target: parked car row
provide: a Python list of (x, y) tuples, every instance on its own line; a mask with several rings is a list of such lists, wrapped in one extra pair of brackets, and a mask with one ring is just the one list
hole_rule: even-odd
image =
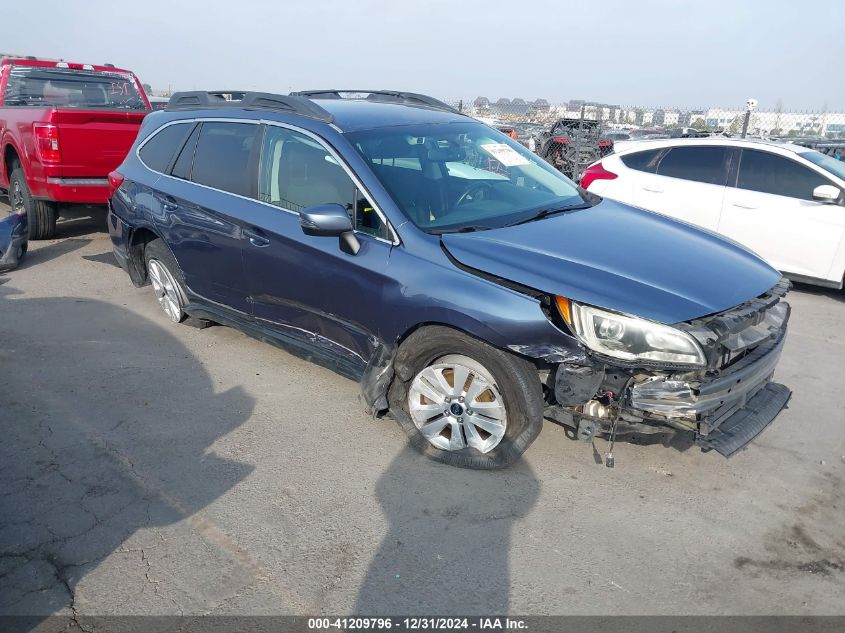
[[(647, 206), (640, 192), (663, 193), (671, 215), (726, 232), (706, 205), (731, 189), (754, 191), (750, 149), (706, 143), (678, 146), (647, 141), (616, 150), (595, 121), (563, 119), (544, 132), (519, 124), (496, 130), (429, 96), (395, 91), (308, 91), (289, 94), (178, 92), (156, 113), (136, 76), (118, 68), (29, 59), (5, 59), (0, 64), (0, 187), (8, 187), (12, 213), (0, 223), (0, 266), (24, 256), (27, 237), (52, 237), (59, 203), (109, 203), (108, 226), (116, 259), (138, 287), (149, 284), (168, 319), (200, 326), (225, 323), (359, 380), (370, 410), (395, 417), (417, 449), (445, 463), (474, 468), (501, 468), (514, 462), (538, 435), (544, 418), (556, 419), (582, 438), (684, 433), (705, 449), (731, 456), (769, 425), (791, 396), (788, 387), (772, 382), (789, 319), (788, 281), (746, 247), (686, 224), (626, 205)], [(841, 172), (838, 189), (807, 179), (811, 200), (841, 201)], [(819, 157), (800, 154), (814, 173), (832, 169)], [(720, 189), (690, 196), (689, 181)], [(701, 147), (707, 155), (683, 158), (684, 151)], [(694, 175), (703, 164), (713, 172), (704, 180)], [(566, 175), (577, 178), (590, 163), (579, 189)]]
[(499, 468), (513, 463), (535, 439), (546, 416), (567, 425), (581, 438), (677, 433), (727, 457), (743, 447), (771, 423), (790, 397), (790, 389), (771, 380), (782, 349), (790, 310), (784, 299), (789, 283), (774, 269), (744, 247), (692, 226), (585, 191), (514, 139), (428, 96), (394, 92), (319, 90), (290, 94), (178, 92), (163, 111), (149, 114), (124, 162), (108, 176), (113, 189), (108, 224), (116, 258), (137, 286), (149, 285), (167, 317), (177, 322), (230, 325), (359, 380), (365, 400), (375, 413), (389, 413), (407, 433), (411, 444), (434, 459), (466, 468)]

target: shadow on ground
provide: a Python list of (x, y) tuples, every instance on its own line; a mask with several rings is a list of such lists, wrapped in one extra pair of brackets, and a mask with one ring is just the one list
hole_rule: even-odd
[(399, 453), (376, 484), (376, 495), (389, 525), (389, 531), (375, 554), (358, 595), (355, 612), (361, 614), (484, 615), (509, 612), (511, 541), (516, 522), (530, 511), (538, 496), (539, 484), (527, 462), (521, 461), (506, 471), (471, 471), (443, 465), (425, 459), (409, 447)]
[(30, 241), (30, 248), (18, 269), (21, 270), (46, 263), (46, 262), (84, 247), (91, 242), (91, 239), (81, 238), (71, 238), (50, 243), (35, 249), (31, 245), (39, 243)]
[[(237, 387), (218, 394), (202, 364), (164, 327), (115, 306), (97, 301), (72, 298), (28, 299), (17, 297), (5, 284), (0, 287), (0, 367), (3, 377), (0, 405), (0, 615), (74, 615), (77, 584), (138, 531), (185, 521), (212, 547), (226, 549), (225, 537), (207, 538), (212, 527), (194, 515), (242, 481), (254, 469), (251, 465), (220, 457), (209, 449), (217, 440), (242, 424), (251, 414), (254, 400)], [(143, 549), (134, 555), (143, 561)]]
[(55, 239), (61, 239), (77, 237), (94, 233), (103, 233), (107, 232), (106, 216), (108, 211), (106, 206), (98, 206), (90, 207), (81, 206), (77, 207), (65, 207), (61, 209), (60, 214), (56, 227)]
[(821, 287), (798, 282), (793, 282), (793, 291), (811, 295), (828, 297), (836, 301), (845, 302), (845, 289), (834, 289)]

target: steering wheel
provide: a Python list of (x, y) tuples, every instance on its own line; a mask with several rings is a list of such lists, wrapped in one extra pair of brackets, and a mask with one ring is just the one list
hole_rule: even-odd
[(492, 190), (492, 184), (482, 181), (476, 183), (470, 184), (468, 188), (461, 194), (456, 203), (456, 207), (460, 206), (469, 200), (474, 201), (477, 195), (481, 194), (482, 199), (487, 196), (483, 193), (488, 190)]

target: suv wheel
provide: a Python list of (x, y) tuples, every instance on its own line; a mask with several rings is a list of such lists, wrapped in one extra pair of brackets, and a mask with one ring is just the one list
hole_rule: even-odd
[(536, 368), (521, 358), (493, 347), (447, 327), (433, 326), (416, 330), (400, 347), (395, 363), (396, 375), (389, 392), (390, 411), (408, 435), (413, 446), (433, 459), (456, 466), (480, 469), (502, 468), (510, 465), (524, 452), (542, 429), (543, 395)]
[(160, 239), (147, 243), (145, 250), (145, 255), (147, 274), (157, 299), (163, 310), (172, 321), (179, 323), (185, 318), (184, 308), (186, 304), (184, 286), (181, 282), (181, 273), (174, 257)]
[(56, 228), (57, 210), (55, 203), (33, 199), (26, 182), (25, 174), (18, 163), (14, 168), (10, 177), (9, 196), (12, 209), (17, 212), (20, 208), (26, 211), (30, 239), (50, 239), (54, 237)]

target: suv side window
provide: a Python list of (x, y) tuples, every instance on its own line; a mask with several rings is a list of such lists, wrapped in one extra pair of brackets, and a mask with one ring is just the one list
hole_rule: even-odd
[(303, 134), (277, 126), (267, 126), (265, 135), (260, 163), (259, 200), (296, 212), (309, 207), (322, 204), (339, 204), (347, 210), (356, 230), (384, 239), (389, 239), (389, 231), (370, 203), (336, 159), (318, 142)]
[(147, 167), (156, 172), (164, 173), (167, 169), (174, 154), (181, 146), (193, 123), (174, 123), (156, 132), (150, 139), (145, 142), (139, 151), (140, 158)]
[(656, 172), (658, 160), (664, 149), (656, 149), (636, 152), (620, 156), (620, 159), (627, 168), (652, 173)]
[(183, 146), (171, 170), (171, 176), (185, 180), (189, 180), (191, 176), (191, 169), (198, 137), (200, 132), (201, 124), (196, 124), (188, 139)]
[(250, 180), (250, 158), (259, 126), (255, 124), (209, 121), (205, 121), (202, 125), (196, 147), (191, 175), (191, 181), (242, 196), (252, 196), (252, 188)]
[(656, 173), (660, 175), (709, 184), (725, 185), (727, 177), (725, 166), (726, 147), (698, 147), (674, 147), (660, 160)]
[(757, 150), (743, 149), (738, 173), (737, 188), (790, 197), (811, 201), (814, 188), (820, 185), (832, 183), (821, 175), (796, 162), (775, 154)]

